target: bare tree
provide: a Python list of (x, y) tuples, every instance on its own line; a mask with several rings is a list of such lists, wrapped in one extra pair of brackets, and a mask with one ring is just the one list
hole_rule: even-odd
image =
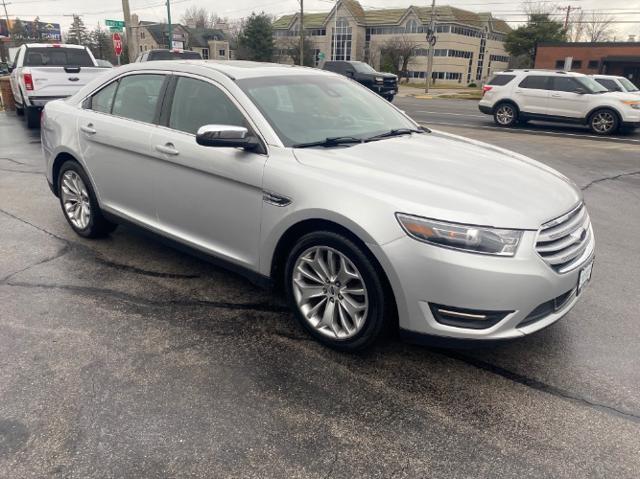
[(593, 42), (597, 42), (609, 40), (612, 37), (614, 29), (614, 17), (594, 11), (587, 19), (585, 25), (585, 31), (588, 41)]
[(543, 14), (551, 15), (557, 9), (557, 5), (553, 3), (544, 1), (529, 0), (525, 0), (522, 4), (522, 8), (524, 12), (528, 15)]
[(385, 67), (402, 78), (406, 78), (407, 68), (410, 61), (415, 55), (416, 50), (420, 46), (420, 42), (411, 39), (405, 35), (400, 35), (391, 38), (382, 44), (380, 48), (381, 64), (381, 68)]
[(575, 10), (571, 13), (567, 27), (566, 33), (567, 37), (567, 41), (572, 42), (578, 42), (583, 41), (585, 36), (586, 24), (585, 15), (584, 11), (580, 9), (581, 10)]
[(205, 7), (188, 6), (181, 18), (181, 20), (185, 25), (197, 28), (213, 28), (215, 24), (221, 20), (219, 16), (213, 12), (209, 12)]

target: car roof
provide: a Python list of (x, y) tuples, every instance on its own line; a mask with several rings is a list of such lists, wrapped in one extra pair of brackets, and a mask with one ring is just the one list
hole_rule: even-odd
[(577, 72), (566, 71), (556, 70), (532, 69), (511, 69), (494, 73), (497, 74), (524, 73), (536, 75), (564, 75), (574, 77), (583, 77), (587, 75)]
[(66, 48), (83, 49), (87, 48), (85, 46), (73, 44), (57, 43), (29, 43), (24, 45), (28, 48), (49, 48), (54, 47), (59, 48), (63, 47)]
[(623, 78), (625, 77), (614, 75), (595, 74), (591, 74), (593, 75), (588, 75), (595, 78), (610, 79), (618, 79)]
[(313, 68), (289, 65), (238, 60), (161, 60), (152, 62), (142, 62), (132, 63), (121, 68), (125, 69), (136, 70), (148, 69), (151, 70), (173, 70), (187, 72), (193, 72), (199, 70), (202, 74), (208, 70), (221, 73), (233, 80), (261, 77), (274, 76), (314, 74), (330, 76), (334, 74)]

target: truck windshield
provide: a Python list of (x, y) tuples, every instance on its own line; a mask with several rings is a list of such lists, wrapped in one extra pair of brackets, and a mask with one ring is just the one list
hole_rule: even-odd
[(312, 74), (304, 75), (270, 76), (238, 80), (238, 84), (260, 110), (279, 136), (285, 146), (317, 142), (327, 138), (348, 136), (357, 139), (365, 139), (393, 130), (417, 129), (416, 125), (381, 97), (346, 78)]
[(95, 66), (89, 54), (86, 49), (57, 47), (43, 47), (41, 48), (28, 48), (25, 55), (24, 66), (29, 66), (33, 67), (40, 66), (70, 66), (91, 67)]
[(202, 59), (201, 55), (197, 52), (189, 51), (173, 51), (165, 50), (163, 51), (154, 51), (149, 54), (149, 61), (162, 60), (177, 60), (181, 59), (186, 60), (196, 59), (198, 60)]
[(377, 73), (375, 69), (372, 68), (369, 64), (362, 62), (352, 62), (352, 64), (356, 71), (360, 73)]

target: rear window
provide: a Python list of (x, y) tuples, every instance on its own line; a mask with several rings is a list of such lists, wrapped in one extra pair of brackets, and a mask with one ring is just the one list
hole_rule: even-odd
[(45, 47), (41, 48), (28, 48), (25, 55), (24, 66), (70, 66), (91, 67), (95, 66), (89, 54), (86, 49), (55, 47)]
[(518, 86), (522, 88), (535, 89), (548, 89), (548, 79), (551, 77), (536, 75), (528, 75)]
[(187, 51), (177, 52), (166, 50), (164, 51), (158, 51), (150, 52), (148, 58), (149, 61), (156, 60), (164, 60), (187, 59), (202, 59), (201, 55), (197, 52)]
[(510, 75), (503, 74), (499, 75), (495, 75), (493, 78), (489, 80), (488, 85), (499, 86), (503, 86), (507, 84), (516, 77), (514, 76), (516, 75)]
[(596, 81), (610, 91), (622, 91), (622, 90), (614, 80), (609, 79), (595, 78)]

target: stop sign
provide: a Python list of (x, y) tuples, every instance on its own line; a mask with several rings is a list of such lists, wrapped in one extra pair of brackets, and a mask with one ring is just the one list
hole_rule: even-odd
[(112, 36), (112, 40), (114, 49), (116, 55), (119, 56), (122, 54), (123, 47), (122, 43), (122, 39), (119, 33), (115, 32)]

